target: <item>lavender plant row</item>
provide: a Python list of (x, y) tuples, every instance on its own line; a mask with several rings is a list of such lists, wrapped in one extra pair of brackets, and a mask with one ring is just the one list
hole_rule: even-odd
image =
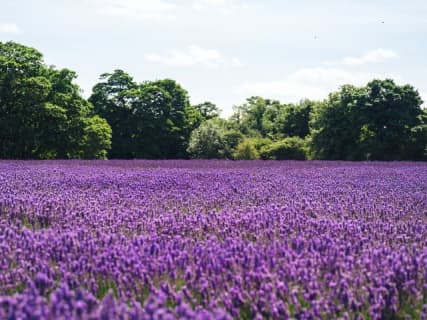
[(0, 165), (0, 319), (337, 319), (427, 319), (427, 163), (270, 162), (184, 161), (67, 161), (38, 162), (2, 161)]

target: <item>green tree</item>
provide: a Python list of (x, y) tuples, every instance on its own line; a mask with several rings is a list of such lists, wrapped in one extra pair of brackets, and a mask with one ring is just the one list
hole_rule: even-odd
[(364, 93), (363, 89), (350, 85), (345, 85), (341, 87), (340, 91), (331, 93), (327, 100), (315, 106), (311, 120), (311, 150), (313, 158), (319, 159), (342, 160), (355, 160), (358, 154), (357, 143), (360, 133), (360, 120), (354, 116), (358, 113), (353, 110), (360, 108), (355, 104), (359, 99), (363, 99)]
[(260, 158), (259, 154), (255, 146), (255, 143), (250, 139), (246, 139), (237, 145), (235, 152), (234, 157), (237, 160), (255, 160)]
[(160, 133), (161, 139), (157, 139), (156, 144), (159, 145), (160, 151), (159, 157), (172, 158), (186, 158), (187, 154), (186, 150), (188, 146), (190, 135), (194, 128), (196, 128), (200, 122), (199, 115), (195, 108), (190, 105), (189, 101), (188, 92), (179, 85), (176, 81), (169, 79), (146, 83), (150, 86), (155, 86), (164, 91), (165, 96), (168, 100), (156, 110), (162, 113), (154, 120), (157, 125), (155, 134)]
[(264, 146), (260, 151), (260, 155), (262, 159), (277, 160), (303, 160), (307, 159), (307, 154), (305, 141), (299, 137), (288, 137), (283, 139)]
[(215, 104), (207, 101), (196, 105), (194, 105), (194, 107), (200, 114), (204, 120), (209, 120), (214, 118), (219, 117), (220, 111)]
[(242, 105), (234, 107), (234, 113), (231, 118), (238, 126), (240, 131), (245, 135), (253, 137), (260, 136), (264, 138), (271, 129), (271, 123), (275, 121), (275, 117), (280, 104), (278, 101), (270, 100), (255, 96), (248, 98), (246, 102)]
[(206, 121), (197, 128), (192, 132), (188, 148), (186, 149), (192, 158), (200, 158), (211, 159), (215, 158), (217, 159), (224, 158), (224, 142), (221, 135), (220, 128), (210, 121)]
[(95, 113), (106, 119), (112, 130), (112, 140), (111, 149), (109, 153), (109, 157), (114, 158), (133, 158), (135, 153), (133, 141), (135, 137), (134, 129), (135, 123), (132, 119), (134, 106), (138, 100), (139, 94), (138, 86), (128, 74), (121, 70), (116, 70), (112, 73), (105, 73), (100, 76), (100, 82), (94, 86), (91, 97), (88, 99), (94, 106)]
[(315, 102), (308, 100), (303, 100), (297, 104), (292, 104), (284, 105), (281, 109), (275, 120), (275, 132), (283, 135), (291, 137), (296, 136), (301, 138), (305, 138), (310, 132), (309, 123), (310, 117), (310, 113), (312, 112)]
[(82, 157), (86, 159), (94, 158), (101, 159), (107, 159), (107, 150), (109, 150), (111, 146), (111, 142), (112, 130), (108, 124), (106, 120), (96, 115), (90, 118), (86, 118), (86, 125), (84, 129), (84, 135), (82, 141), (82, 146), (83, 152)]
[[(42, 54), (36, 50), (13, 42), (0, 43), (0, 158), (21, 158), (25, 159), (38, 158), (82, 158), (86, 146), (82, 142), (87, 120), (93, 116), (92, 106), (81, 96), (79, 87), (72, 82), (76, 77), (75, 73), (67, 69), (58, 70), (44, 64)], [(102, 132), (98, 132), (100, 139), (107, 136)], [(96, 157), (96, 154), (90, 154), (86, 152), (86, 157)], [(108, 147), (108, 140), (102, 143)]]
[(261, 98), (262, 97), (252, 97), (247, 99), (245, 104), (235, 107), (235, 111), (231, 120), (238, 124), (239, 129), (247, 136), (256, 137), (267, 137), (275, 140), (290, 136), (298, 136), (302, 138), (306, 137), (309, 133), (309, 117), (315, 103), (308, 100), (303, 100), (297, 104), (292, 104), (282, 105), (279, 101)]
[(362, 124), (361, 133), (359, 139), (360, 151), (365, 155), (369, 155), (371, 159), (382, 160), (402, 160), (417, 159), (421, 157), (421, 154), (414, 154), (414, 151), (418, 145), (422, 143), (422, 135), (417, 134), (417, 128), (423, 131), (422, 127), (423, 123), (421, 106), (422, 101), (417, 91), (411, 85), (405, 85), (401, 86), (397, 85), (391, 80), (373, 80), (364, 88), (366, 97), (361, 106), (359, 116)]
[(260, 132), (263, 137), (267, 137), (271, 139), (275, 139), (277, 137), (282, 135), (281, 130), (279, 126), (279, 120), (278, 122), (280, 116), (283, 112), (284, 106), (277, 101), (265, 100), (266, 104), (266, 107), (262, 116), (262, 131)]
[(311, 148), (314, 158), (327, 159), (362, 160), (366, 159), (375, 160), (397, 160), (422, 159), (425, 146), (425, 120), (421, 106), (422, 102), (417, 91), (409, 85), (400, 86), (395, 84), (392, 80), (373, 80), (364, 87), (356, 87), (348, 85), (341, 87), (340, 91), (331, 93), (326, 101), (315, 108), (311, 122)]
[(228, 159), (232, 159), (233, 157), (234, 152), (239, 143), (244, 140), (244, 136), (239, 131), (232, 129), (228, 130), (222, 131), (222, 139), (224, 147), (223, 152), (224, 157)]
[(204, 158), (208, 159), (212, 158), (221, 159), (229, 159), (233, 157), (234, 150), (239, 143), (243, 140), (243, 135), (238, 131), (232, 129), (228, 129), (227, 121), (219, 118), (214, 118), (204, 122), (192, 132), (189, 144), (187, 150), (192, 158)]
[(415, 160), (427, 160), (427, 109), (423, 109), (422, 112), (418, 118), (418, 122), (419, 124), (411, 128), (411, 132), (410, 137), (411, 141), (409, 143), (407, 151), (408, 159)]
[(195, 108), (190, 105), (187, 91), (174, 81), (169, 79), (154, 81), (148, 81), (141, 84), (136, 84), (129, 75), (121, 70), (116, 70), (112, 73), (106, 73), (101, 76), (102, 81), (95, 86), (90, 100), (95, 107), (96, 112), (107, 120), (113, 130), (112, 145), (110, 157), (117, 158), (183, 158), (187, 157), (186, 151), (191, 131), (200, 124), (202, 120), (200, 115)]

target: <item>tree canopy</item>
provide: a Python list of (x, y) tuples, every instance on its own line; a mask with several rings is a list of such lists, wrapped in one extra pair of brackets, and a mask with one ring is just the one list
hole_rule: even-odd
[(309, 117), (315, 103), (309, 100), (303, 100), (296, 104), (282, 104), (276, 100), (265, 99), (261, 97), (251, 97), (242, 105), (235, 107), (235, 112), (230, 119), (237, 123), (240, 130), (245, 134), (252, 137), (268, 137), (274, 139), (278, 139), (290, 136), (296, 136), (304, 138), (309, 134)]
[(126, 72), (120, 69), (101, 75), (88, 100), (82, 97), (80, 88), (74, 82), (77, 77), (76, 73), (68, 69), (57, 69), (44, 63), (43, 55), (35, 49), (13, 42), (0, 43), (0, 158), (33, 159), (76, 158), (136, 158), (159, 159), (187, 158), (264, 159), (395, 160), (427, 160), (427, 110), (422, 108), (422, 101), (416, 89), (409, 85), (398, 85), (391, 79), (371, 81), (364, 86), (343, 85), (322, 101), (301, 100), (297, 103), (286, 103), (257, 96), (250, 97), (242, 104), (234, 107), (234, 114), (228, 119), (221, 118), (219, 108), (209, 101), (191, 106), (188, 92), (172, 78), (138, 83)]
[(139, 84), (134, 82), (131, 76), (121, 70), (116, 70), (112, 73), (106, 73), (101, 76), (101, 80), (93, 89), (93, 93), (89, 99), (94, 106), (96, 112), (107, 120), (113, 130), (112, 147), (109, 155), (114, 158), (183, 158), (187, 156), (186, 149), (191, 131), (199, 125), (201, 117), (195, 108), (190, 105), (187, 91), (180, 86), (176, 81), (169, 79), (154, 81), (149, 81)]
[(76, 77), (76, 73), (67, 69), (57, 69), (45, 65), (42, 54), (35, 49), (12, 42), (0, 43), (0, 158), (19, 158), (23, 159), (36, 158), (40, 159), (53, 158), (104, 158), (110, 146), (111, 130), (105, 120), (95, 115), (91, 105), (81, 96), (79, 87), (72, 82)]
[(426, 124), (425, 111), (421, 110), (422, 101), (417, 91), (410, 85), (399, 86), (391, 80), (373, 80), (363, 87), (357, 87), (348, 85), (344, 86), (338, 91), (330, 94), (328, 99), (318, 106), (312, 114), (311, 131), (311, 147), (314, 158), (325, 159), (366, 160), (398, 160), (421, 159), (425, 158), (426, 134)]
[(236, 147), (243, 139), (244, 135), (237, 130), (227, 126), (227, 121), (219, 118), (213, 118), (204, 122), (196, 129), (192, 132), (187, 150), (192, 158), (199, 158), (210, 159), (214, 158), (219, 159), (233, 159), (233, 151)]
[(201, 116), (204, 120), (208, 120), (219, 117), (220, 115), (220, 111), (217, 106), (214, 103), (207, 101), (204, 102), (193, 106), (199, 112)]

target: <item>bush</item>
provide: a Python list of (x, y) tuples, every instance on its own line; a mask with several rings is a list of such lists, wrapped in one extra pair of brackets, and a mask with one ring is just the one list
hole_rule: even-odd
[(239, 160), (252, 160), (259, 159), (259, 154), (255, 146), (255, 143), (250, 139), (246, 139), (237, 145), (234, 155), (234, 159)]
[(306, 143), (302, 138), (298, 137), (289, 137), (282, 140), (272, 143), (261, 148), (260, 155), (262, 159), (279, 160), (306, 160), (307, 156)]
[(208, 159), (219, 158), (224, 158), (223, 152), (224, 146), (222, 139), (221, 133), (221, 129), (217, 125), (211, 121), (207, 121), (203, 123), (191, 133), (189, 144), (187, 151), (192, 158)]
[(112, 147), (111, 146), (112, 130), (108, 123), (105, 119), (95, 115), (96, 116), (86, 119), (87, 124), (84, 130), (84, 135), (82, 141), (85, 144), (82, 146), (83, 152), (82, 158), (87, 159), (107, 159), (108, 150)]
[(249, 138), (248, 141), (249, 139), (256, 149), (258, 153), (260, 153), (261, 149), (268, 145), (269, 145), (274, 142), (269, 138), (258, 137), (254, 138)]
[(204, 122), (191, 133), (189, 144), (187, 151), (191, 158), (212, 159), (230, 159), (233, 157), (233, 153), (236, 147), (243, 139), (243, 135), (238, 131), (234, 129), (225, 127), (224, 120), (217, 118), (212, 119)]

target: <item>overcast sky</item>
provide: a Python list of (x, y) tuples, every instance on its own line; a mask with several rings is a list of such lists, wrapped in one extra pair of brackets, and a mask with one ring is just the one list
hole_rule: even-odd
[(11, 40), (34, 47), (42, 52), (48, 65), (70, 68), (78, 73), (77, 83), (83, 88), (85, 97), (89, 95), (100, 74), (120, 68), (132, 75), (136, 81), (170, 78), (177, 80), (189, 92), (192, 104), (208, 100), (217, 104), (223, 111), (224, 116), (230, 115), (233, 105), (240, 104), (249, 96), (254, 95), (278, 99), (284, 102), (293, 102), (303, 98), (321, 99), (344, 83), (363, 85), (373, 78), (391, 77), (399, 83), (410, 83), (418, 89), (423, 98), (427, 101), (427, 1), (423, 0), (325, 0), (321, 1), (255, 0), (40, 0), (0, 0), (0, 41)]

